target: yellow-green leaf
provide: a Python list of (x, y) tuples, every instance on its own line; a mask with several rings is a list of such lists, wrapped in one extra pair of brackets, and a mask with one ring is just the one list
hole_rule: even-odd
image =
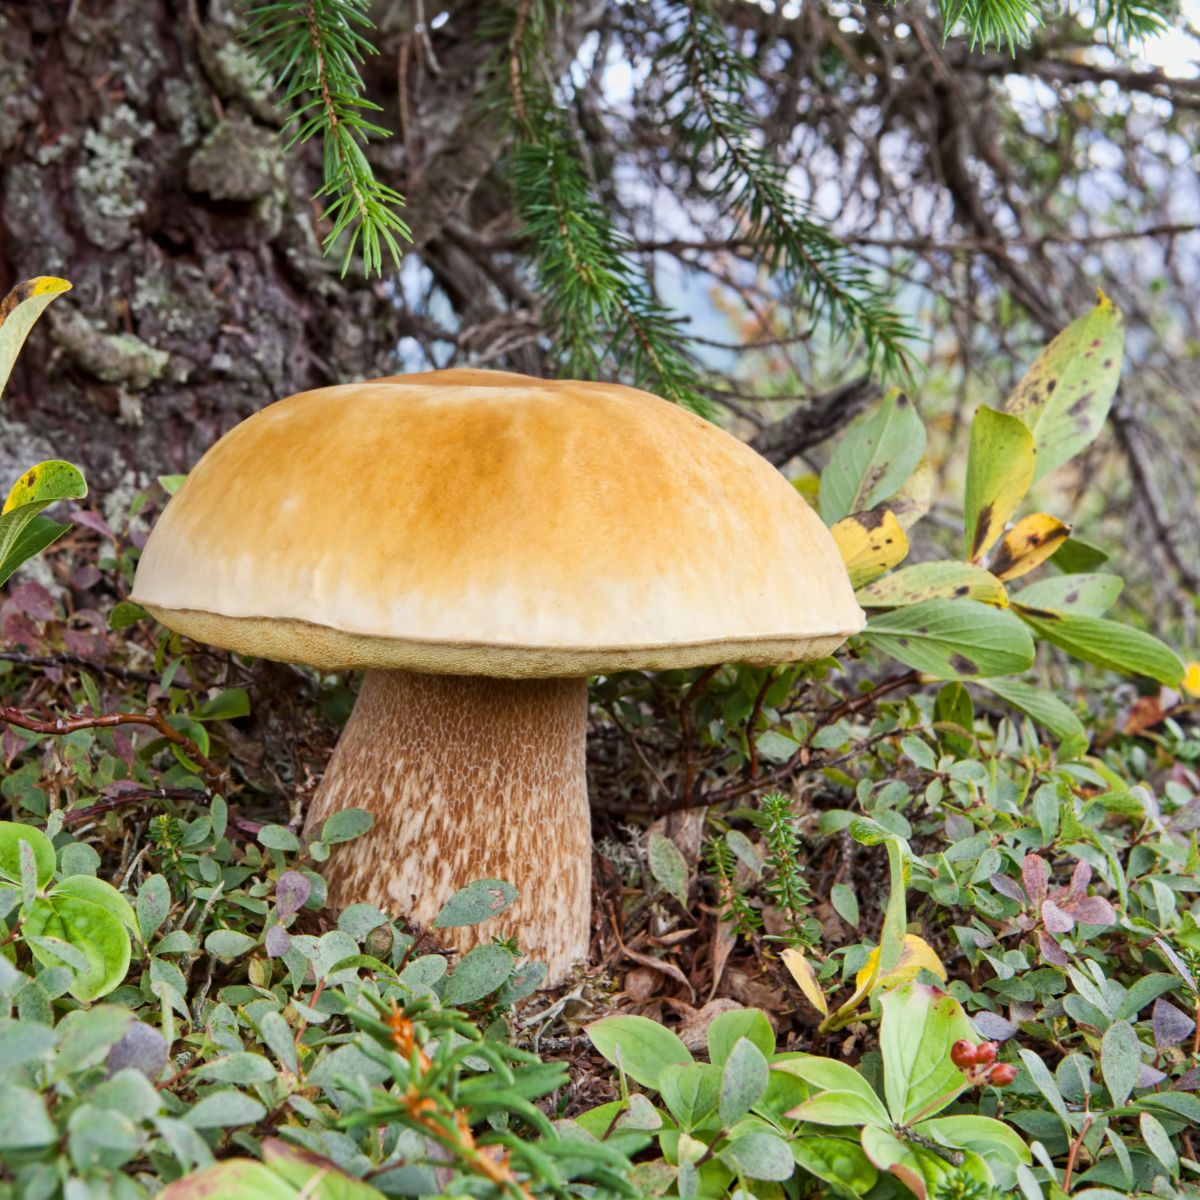
[(18, 508), (34, 504), (46, 505), (58, 500), (84, 498), (87, 493), (86, 483), (80, 470), (70, 463), (62, 460), (47, 460), (36, 465), (21, 475), (9, 492), (0, 514), (6, 515)]
[(901, 568), (859, 589), (855, 596), (862, 607), (898, 607), (936, 598), (969, 598), (1002, 608), (1008, 605), (1008, 596), (1003, 584), (987, 570), (966, 563), (943, 561), (916, 564)]
[(1033, 434), (1018, 417), (982, 406), (975, 414), (971, 429), (964, 503), (964, 528), (968, 558), (977, 565), (1000, 535), (1033, 481), (1037, 457)]
[(1070, 527), (1048, 514), (1038, 513), (1023, 518), (1006, 534), (990, 558), (989, 569), (999, 580), (1011, 580), (1031, 572), (1057, 551), (1070, 534)]
[(87, 485), (81, 472), (71, 464), (60, 460), (50, 460), (39, 464), (24, 473), (10, 491), (0, 514), (0, 585), (4, 582), (25, 560), (46, 547), (65, 531), (66, 527), (37, 516), (41, 510), (57, 500), (83, 498), (87, 493)]
[(821, 516), (828, 525), (854, 513), (871, 509), (897, 492), (916, 468), (924, 453), (926, 438), (925, 429), (910, 399), (894, 388), (885, 398), (877, 410), (852, 426), (842, 438), (821, 475), (819, 495)]
[(906, 531), (918, 522), (930, 509), (934, 496), (936, 481), (933, 469), (927, 457), (922, 457), (915, 469), (899, 490), (880, 505), (893, 513)]
[(895, 515), (886, 509), (857, 513), (838, 521), (830, 529), (846, 566), (852, 586), (858, 587), (880, 576), (903, 560), (909, 551), (907, 538)]
[(1059, 333), (1038, 356), (1005, 404), (1005, 410), (1021, 419), (1033, 433), (1038, 453), (1035, 481), (1077, 454), (1098, 435), (1109, 411), (1119, 380), (1124, 342), (1122, 314), (1102, 292), (1094, 309)]
[(72, 285), (66, 280), (54, 277), (36, 277), (16, 285), (0, 303), (0, 397), (3, 392), (18, 354), (31, 328), (51, 301), (57, 296), (70, 289)]
[(828, 1016), (829, 1010), (826, 998), (820, 986), (812, 966), (801, 949), (788, 947), (781, 952), (782, 961), (808, 1001), (824, 1016)]
[(946, 968), (933, 948), (918, 935), (905, 934), (898, 961), (894, 967), (884, 973), (880, 970), (882, 946), (874, 948), (863, 966), (855, 976), (855, 992), (838, 1010), (838, 1018), (853, 1011), (872, 992), (878, 989), (889, 989), (915, 979), (922, 969), (926, 969), (944, 981), (948, 978)]

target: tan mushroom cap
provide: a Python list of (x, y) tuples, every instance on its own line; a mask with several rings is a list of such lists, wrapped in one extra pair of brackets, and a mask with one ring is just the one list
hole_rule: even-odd
[(483, 370), (448, 370), (324, 388), (282, 399), (240, 423), (205, 454), (156, 524), (139, 562), (133, 597), (166, 625), (203, 642), (248, 654), (328, 668), (398, 668), (424, 672), (520, 677), (573, 676), (631, 668), (670, 668), (730, 661), (771, 664), (823, 657), (865, 623), (835, 544), (820, 520), (776, 469), (732, 435), (669, 402), (627, 386), (541, 379)]

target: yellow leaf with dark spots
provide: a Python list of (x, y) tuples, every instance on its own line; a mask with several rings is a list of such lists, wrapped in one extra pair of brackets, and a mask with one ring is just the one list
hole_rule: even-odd
[(1056, 552), (1069, 535), (1071, 527), (1043, 512), (1023, 518), (1007, 533), (991, 556), (988, 570), (1000, 580), (1011, 580), (1029, 573)]
[(1005, 586), (989, 571), (961, 562), (943, 561), (916, 564), (901, 568), (863, 587), (856, 592), (856, 598), (862, 607), (898, 607), (937, 598), (972, 599), (1003, 608), (1008, 606), (1009, 600)]
[(906, 531), (919, 521), (929, 510), (932, 504), (936, 482), (933, 469), (927, 457), (922, 457), (916, 468), (898, 492), (878, 507), (885, 507), (896, 516), (902, 528)]
[(814, 970), (801, 949), (788, 947), (781, 952), (781, 959), (806, 998), (823, 1016), (828, 1016), (829, 1010), (825, 995), (821, 989)]
[(70, 289), (72, 285), (66, 280), (55, 277), (36, 277), (18, 284), (0, 302), (0, 395), (2, 395), (17, 356), (32, 326), (55, 297)]
[(877, 578), (902, 561), (908, 553), (908, 541), (903, 529), (893, 513), (885, 509), (875, 509), (845, 517), (832, 526), (831, 531), (846, 566), (852, 586), (856, 588)]

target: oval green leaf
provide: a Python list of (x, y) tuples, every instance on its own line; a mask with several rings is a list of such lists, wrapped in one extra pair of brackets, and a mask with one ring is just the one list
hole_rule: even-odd
[(975, 601), (936, 599), (873, 615), (863, 635), (870, 644), (923, 674), (937, 678), (975, 678), (1022, 673), (1032, 666), (1035, 648), (1027, 629), (1011, 613)]

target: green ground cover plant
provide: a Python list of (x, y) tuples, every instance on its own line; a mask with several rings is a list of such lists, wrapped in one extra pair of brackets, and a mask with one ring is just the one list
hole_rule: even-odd
[[(537, 994), (545, 972), (504, 935), (503, 912), (515, 897), (504, 881), (481, 880), (452, 899), (436, 926), (497, 921), (492, 938), (452, 962), (431, 930), (411, 929), (366, 904), (329, 912), (319, 868), (333, 846), (367, 832), (367, 815), (348, 809), (302, 838), (303, 805), (352, 700), (345, 679), (205, 651), (159, 629), (125, 599), (148, 517), (179, 482), (169, 477), (134, 497), (120, 519), (101, 516), (70, 464), (40, 463), (18, 481), (4, 510), (34, 528), (45, 502), (71, 502), (70, 520), (32, 542), (10, 533), (4, 553), (52, 571), (10, 578), (0, 608), (0, 800), (0, 1196), (32, 1197), (254, 1196), (505, 1195), (943, 1198), (1188, 1196), (1197, 1182), (1200, 741), (1176, 652), (1118, 612), (1119, 576), (1096, 570), (1099, 553), (1044, 514), (1017, 517), (1028, 484), (1054, 455), (1057, 409), (1026, 398), (1063, 393), (1092, 426), (1112, 402), (1112, 367), (1093, 380), (1087, 353), (1118, 354), (1119, 319), (1105, 300), (1050, 345), (1003, 410), (980, 409), (973, 426), (957, 558), (908, 565), (878, 531), (907, 532), (924, 505), (918, 407), (893, 395), (854, 429), (827, 465), (816, 501), (836, 529), (872, 621), (837, 658), (804, 667), (636, 673), (596, 681), (592, 747), (600, 859), (594, 963), (558, 994)], [(1007, 583), (1037, 568), (1043, 575), (1010, 596)], [(1114, 669), (1143, 681), (1111, 686)]]

